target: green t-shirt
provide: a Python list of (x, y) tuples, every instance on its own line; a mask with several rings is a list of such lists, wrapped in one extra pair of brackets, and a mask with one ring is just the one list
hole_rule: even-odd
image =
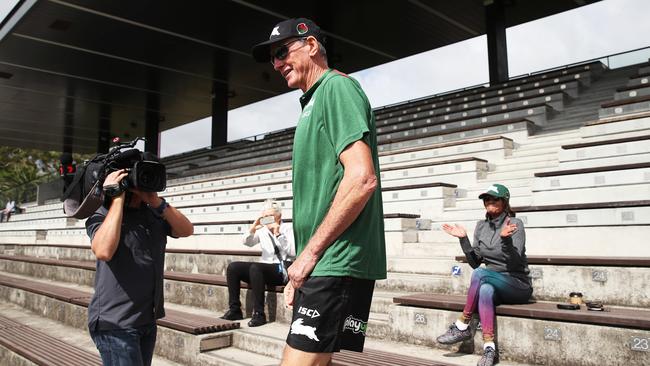
[[(371, 148), (375, 172), (379, 183), (379, 166), (377, 152), (375, 120), (368, 99), (357, 81), (334, 70), (329, 70), (300, 98), (302, 112), (295, 132), (293, 150), (293, 226), (297, 253), (301, 253), (321, 223), (328, 211), (343, 177), (344, 168), (339, 159), (340, 153), (353, 142), (362, 140)], [(364, 279), (386, 279), (386, 260), (381, 186), (379, 185), (356, 220), (325, 251), (311, 275), (316, 276), (347, 276)]]

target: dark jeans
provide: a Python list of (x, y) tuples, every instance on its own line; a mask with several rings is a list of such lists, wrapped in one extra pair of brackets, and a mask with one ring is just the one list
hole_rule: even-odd
[(254, 312), (264, 313), (264, 294), (266, 285), (278, 286), (283, 284), (282, 274), (278, 270), (278, 264), (272, 264), (252, 262), (231, 262), (227, 269), (227, 280), (229, 296), (229, 306), (230, 310), (241, 310), (240, 293), (240, 281), (247, 282), (250, 286), (252, 291), (253, 297)]
[(150, 366), (152, 359), (156, 340), (157, 330), (156, 324), (153, 324), (131, 329), (89, 331), (92, 339), (100, 353), (102, 360), (104, 366)]

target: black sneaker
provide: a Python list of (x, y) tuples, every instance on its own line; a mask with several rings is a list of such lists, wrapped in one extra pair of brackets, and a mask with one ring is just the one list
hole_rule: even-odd
[(472, 332), (470, 327), (463, 331), (457, 328), (455, 324), (452, 324), (447, 331), (442, 335), (437, 338), (437, 342), (443, 344), (453, 344), (467, 340), (472, 338)]
[(235, 320), (241, 320), (243, 319), (243, 315), (241, 311), (242, 310), (232, 310), (232, 309), (227, 311), (224, 315), (220, 317), (222, 319), (234, 321)]
[(251, 319), (248, 323), (249, 328), (250, 327), (255, 327), (263, 325), (267, 323), (266, 317), (264, 313), (262, 312), (254, 312)]
[(484, 353), (482, 357), (477, 364), (477, 366), (491, 366), (496, 364), (499, 362), (499, 358), (498, 354), (494, 348), (488, 346), (484, 351)]

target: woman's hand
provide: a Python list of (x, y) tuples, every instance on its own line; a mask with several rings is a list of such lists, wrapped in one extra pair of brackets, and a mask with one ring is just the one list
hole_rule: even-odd
[(269, 230), (273, 235), (277, 237), (280, 233), (280, 226), (278, 223), (274, 222), (270, 224), (268, 224), (266, 225)]
[(466, 229), (462, 226), (457, 224), (453, 225), (454, 226), (447, 224), (443, 224), (441, 227), (446, 233), (455, 237), (460, 238), (466, 237), (467, 235)]
[(517, 231), (517, 226), (515, 223), (511, 223), (510, 218), (511, 217), (507, 217), (500, 233), (500, 236), (504, 238), (509, 237)]

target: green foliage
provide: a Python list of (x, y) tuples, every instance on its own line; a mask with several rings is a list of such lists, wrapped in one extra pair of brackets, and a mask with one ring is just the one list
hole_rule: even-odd
[[(36, 200), (36, 196), (37, 188), (39, 184), (59, 179), (58, 168), (60, 164), (59, 160), (61, 153), (50, 151), (42, 151), (31, 149), (23, 149), (12, 147), (0, 146), (0, 203), (4, 204), (8, 199), (14, 199), (18, 203), (30, 202)], [(82, 156), (74, 153), (73, 158), (80, 164), (88, 156)]]

